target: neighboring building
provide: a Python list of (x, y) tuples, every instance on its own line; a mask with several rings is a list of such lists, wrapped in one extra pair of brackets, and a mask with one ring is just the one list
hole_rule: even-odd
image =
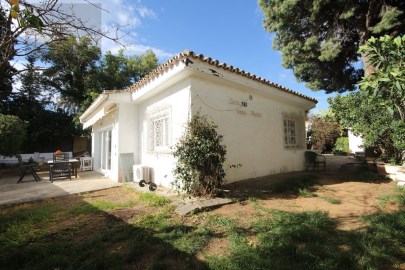
[(349, 128), (348, 132), (349, 146), (350, 153), (362, 152), (366, 151), (364, 149), (364, 143), (363, 139), (359, 136), (353, 134), (351, 130)]
[[(218, 131), (224, 138), (223, 142), (227, 148), (226, 170), (228, 183), (241, 180), (273, 174), (304, 170), (305, 134), (305, 114), (317, 104), (316, 100), (298, 93), (239, 69), (192, 52), (184, 51), (163, 64), (125, 91), (106, 91), (98, 97), (79, 119), (85, 128), (92, 126), (92, 155), (94, 159), (94, 168), (117, 181), (123, 180), (120, 170), (120, 155), (133, 152), (135, 164), (142, 164), (151, 168), (153, 182), (169, 187), (173, 179), (172, 172), (175, 162), (171, 149), (182, 135), (187, 121), (198, 112), (202, 115), (209, 115), (218, 126)], [(228, 169), (231, 164), (242, 164), (240, 168)]]

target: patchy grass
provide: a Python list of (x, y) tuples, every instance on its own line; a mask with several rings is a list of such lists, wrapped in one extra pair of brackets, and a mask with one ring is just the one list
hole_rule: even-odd
[(12, 208), (3, 212), (0, 216), (0, 247), (5, 249), (18, 246), (26, 242), (30, 239), (36, 239), (42, 236), (45, 232), (37, 228), (39, 226), (43, 226), (49, 222), (53, 217), (54, 213), (59, 210), (50, 204), (45, 203), (43, 204), (37, 204), (33, 206), (23, 206)]
[(256, 204), (259, 200), (259, 198), (255, 196), (249, 196), (251, 197), (247, 197), (249, 198), (247, 199), (249, 203), (254, 204)]
[(68, 210), (68, 214), (73, 215), (78, 215), (83, 214), (81, 215), (92, 214), (97, 213), (101, 211), (108, 211), (130, 207), (136, 204), (136, 202), (131, 200), (127, 201), (118, 203), (114, 203), (107, 201), (106, 201), (84, 202)]
[(321, 199), (332, 204), (341, 204), (341, 200), (336, 199), (331, 197), (325, 196), (321, 196), (318, 198), (322, 198)]
[(139, 193), (139, 197), (140, 201), (144, 203), (149, 206), (155, 207), (159, 207), (170, 204), (170, 200), (162, 196), (160, 196), (154, 193), (148, 192), (146, 193)]
[[(238, 212), (247, 207), (251, 212), (249, 218), (241, 212), (230, 216), (231, 206), (223, 214), (216, 212), (204, 212), (186, 217), (180, 217), (174, 213), (173, 208), (168, 200), (153, 193), (139, 193), (124, 188), (96, 192), (78, 196), (69, 196), (41, 202), (3, 208), (0, 214), (0, 269), (393, 269), (400, 268), (405, 259), (405, 212), (400, 210), (387, 213), (381, 212), (363, 217), (366, 226), (360, 230), (352, 230), (344, 231), (338, 228), (340, 220), (329, 217), (328, 212), (310, 211), (282, 211), (261, 207), (262, 199), (252, 196), (245, 205), (239, 204)], [(309, 180), (293, 179), (291, 183), (278, 188), (289, 194), (293, 193), (305, 197), (315, 197), (310, 188), (316, 183), (311, 176)], [(405, 190), (396, 189), (385, 198), (396, 204), (404, 206)], [(298, 183), (299, 188), (293, 187), (292, 183)], [(329, 198), (317, 196), (320, 199)]]
[[(172, 211), (171, 207), (147, 206), (145, 214), (142, 212), (126, 222), (114, 216), (115, 211), (121, 212), (126, 211), (131, 212), (135, 201), (123, 200), (118, 196), (113, 197), (112, 201), (106, 201), (105, 196), (81, 197), (77, 196), (78, 202), (68, 210), (63, 207), (56, 208), (49, 204), (43, 203), (28, 205), (23, 209), (19, 207), (12, 207), (0, 213), (1, 226), (0, 235), (0, 269), (151, 269), (205, 269), (205, 263), (197, 260), (194, 255), (203, 249), (211, 236), (211, 230), (202, 227), (185, 226), (180, 223)], [(54, 199), (54, 203), (60, 205), (57, 201), (65, 198)], [(155, 205), (156, 200), (152, 199), (151, 205)], [(139, 196), (137, 200), (142, 201)]]
[(364, 217), (369, 224), (368, 230), (364, 232), (355, 231), (343, 232), (336, 229), (337, 221), (328, 217), (327, 213), (321, 212), (314, 212), (292, 213), (277, 211), (270, 211), (268, 216), (259, 218), (253, 223), (252, 228), (257, 240), (253, 242), (249, 240), (249, 234), (241, 234), (229, 236), (230, 250), (230, 255), (222, 256), (212, 256), (208, 258), (208, 263), (211, 269), (377, 269), (395, 267), (401, 263), (405, 255), (404, 242), (405, 237), (403, 229), (405, 225), (404, 213), (388, 214)]
[(303, 197), (309, 198), (318, 197), (318, 195), (312, 192), (305, 188), (301, 189), (301, 187), (298, 191), (299, 195)]
[(316, 176), (310, 175), (309, 176), (301, 177), (297, 177), (289, 178), (287, 179), (274, 184), (269, 187), (269, 191), (273, 193), (290, 193), (295, 195), (299, 195), (300, 194), (300, 190), (306, 189), (310, 187), (318, 184), (318, 181)]
[(373, 183), (385, 181), (392, 181), (385, 176), (369, 170), (367, 169), (361, 169), (361, 170), (357, 172), (354, 178), (354, 180), (362, 182)]
[(387, 194), (382, 196), (378, 198), (380, 203), (380, 204), (385, 205), (388, 203), (396, 203), (404, 207), (405, 207), (405, 189), (403, 188), (396, 187), (394, 190), (393, 194)]

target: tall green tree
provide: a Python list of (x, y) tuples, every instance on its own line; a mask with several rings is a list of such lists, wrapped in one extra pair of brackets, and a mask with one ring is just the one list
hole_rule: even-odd
[(131, 83), (135, 83), (141, 79), (151, 71), (156, 68), (157, 68), (159, 64), (157, 58), (155, 54), (152, 50), (147, 50), (144, 54), (140, 55), (134, 55), (128, 59), (128, 65), (130, 69), (131, 77)]
[(32, 54), (27, 57), (27, 63), (24, 68), (24, 72), (20, 74), (21, 87), (10, 96), (10, 100), (7, 105), (7, 113), (16, 116), (26, 123), (26, 134), (24, 142), (20, 149), (24, 152), (47, 151), (54, 151), (58, 148), (57, 143), (78, 134), (77, 129), (73, 121), (73, 117), (61, 110), (53, 110), (47, 96), (44, 92), (45, 89), (42, 83), (42, 75), (37, 69), (35, 56)]
[(72, 113), (76, 113), (80, 107), (81, 103), (85, 101), (88, 95), (89, 88), (87, 84), (92, 76), (96, 71), (98, 62), (101, 55), (101, 50), (93, 44), (90, 38), (85, 36), (78, 39), (72, 36), (68, 39), (57, 43), (52, 44), (42, 58), (42, 60), (50, 65), (44, 73), (47, 79), (46, 84), (50, 86), (60, 97), (57, 105), (66, 109)]
[(22, 146), (25, 139), (26, 133), (26, 123), (17, 117), (16, 116), (0, 114), (0, 155), (5, 156), (12, 156), (21, 153)]
[(259, 0), (259, 4), (264, 14), (264, 27), (270, 32), (274, 32), (273, 48), (281, 51), (284, 66), (293, 70), (295, 76), (299, 81), (306, 82), (308, 88), (315, 90), (324, 90), (328, 93), (336, 91), (341, 92), (356, 89), (355, 85), (367, 71), (357, 64), (361, 60), (366, 68), (364, 53), (358, 53), (359, 46), (364, 45), (371, 36), (381, 36), (387, 34), (393, 36), (405, 34), (405, 2), (400, 0), (348, 0), (342, 1), (320, 0)]
[[(4, 61), (3, 65), (0, 65), (0, 112), (5, 112), (5, 108), (8, 98), (12, 92), (13, 75), (16, 73), (16, 69), (11, 66), (10, 63), (11, 57), (8, 57), (7, 61)], [(6, 14), (2, 7), (0, 5), (0, 36), (3, 40), (8, 34), (6, 26), (7, 21)], [(0, 59), (5, 58), (8, 50), (4, 49), (0, 47)], [(10, 44), (10, 47), (13, 47), (13, 44)]]
[(317, 114), (313, 114), (309, 116), (310, 128), (309, 132), (308, 137), (310, 136), (311, 140), (311, 144), (317, 149), (323, 150), (327, 152), (331, 152), (334, 145), (341, 132), (340, 125), (337, 121), (335, 117), (329, 113), (324, 115)]
[(98, 75), (98, 82), (100, 90), (122, 90), (126, 88), (131, 84), (131, 80), (130, 71), (128, 64), (128, 58), (124, 55), (123, 50), (120, 50), (117, 55), (115, 55), (108, 51), (101, 60), (97, 71)]
[(142, 78), (159, 65), (158, 60), (155, 54), (152, 50), (148, 50), (143, 54), (139, 55), (125, 56), (123, 50), (120, 50), (116, 56), (110, 52), (107, 52), (101, 60), (98, 70), (98, 81), (99, 87), (103, 90), (121, 90), (125, 89)]
[(90, 75), (86, 81), (87, 83), (87, 91), (85, 94), (85, 99), (81, 104), (78, 114), (84, 111), (103, 90), (124, 90), (142, 78), (151, 71), (156, 68), (159, 64), (158, 60), (155, 54), (152, 50), (147, 50), (144, 54), (138, 55), (126, 56), (123, 50), (120, 50), (116, 56), (110, 52), (108, 52), (99, 60), (94, 72)]
[[(7, 34), (1, 36), (0, 43), (0, 51), (2, 52), (0, 59), (0, 70), (14, 57), (20, 57), (39, 52), (44, 48), (57, 44), (62, 40), (69, 38), (74, 33), (79, 33), (89, 36), (95, 41), (103, 37), (120, 44), (119, 25), (111, 25), (109, 29), (104, 29), (97, 25), (91, 24), (84, 18), (80, 15), (85, 8), (93, 12), (99, 10), (101, 16), (102, 9), (99, 5), (88, 2), (86, 5), (80, 4), (81, 12), (75, 12), (76, 5), (67, 3), (61, 0), (25, 1), (27, 0), (14, 0), (12, 1), (1, 1), (0, 7), (3, 19), (0, 25), (2, 32)], [(42, 38), (37, 38), (39, 34)]]
[(379, 150), (381, 157), (387, 161), (393, 159), (399, 163), (402, 159), (405, 148), (405, 123), (387, 110), (381, 99), (377, 97), (370, 97), (364, 92), (358, 91), (344, 96), (338, 95), (334, 98), (328, 98), (331, 110), (337, 118), (342, 127), (351, 129), (354, 134), (359, 135), (363, 138), (365, 147), (375, 147)]
[(400, 119), (405, 122), (405, 39), (405, 35), (401, 37), (399, 36), (394, 38), (387, 35), (377, 39), (373, 37), (368, 40), (367, 44), (360, 47), (360, 51), (366, 55), (367, 63), (370, 67), (370, 73), (363, 78), (360, 83), (361, 89), (366, 92), (371, 96), (379, 98), (389, 109), (398, 114)]

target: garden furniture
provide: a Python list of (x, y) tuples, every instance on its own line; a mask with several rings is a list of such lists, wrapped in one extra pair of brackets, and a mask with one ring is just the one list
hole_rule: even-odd
[(70, 161), (69, 163), (69, 154), (67, 153), (58, 153), (53, 155), (53, 159), (52, 162), (48, 162), (50, 166), (49, 167), (49, 174), (50, 180), (52, 183), (55, 178), (69, 178), (69, 180), (71, 180), (72, 170), (72, 165)]
[(34, 177), (35, 181), (41, 181), (41, 178), (37, 175), (36, 170), (36, 165), (34, 164), (26, 164), (26, 166), (23, 162), (21, 155), (16, 155), (18, 159), (19, 165), (20, 177), (17, 183), (20, 183), (23, 179), (25, 176), (30, 174)]
[(325, 156), (316, 153), (312, 151), (306, 151), (305, 154), (305, 158), (307, 169), (308, 171), (311, 166), (314, 168), (314, 169), (318, 167), (322, 164), (324, 169), (326, 168), (326, 160)]

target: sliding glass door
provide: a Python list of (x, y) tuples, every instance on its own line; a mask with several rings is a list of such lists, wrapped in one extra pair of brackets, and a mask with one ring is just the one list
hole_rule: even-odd
[(101, 134), (101, 168), (104, 170), (111, 170), (111, 159), (112, 139), (111, 141), (112, 134), (112, 130), (106, 130), (108, 131), (103, 131)]

